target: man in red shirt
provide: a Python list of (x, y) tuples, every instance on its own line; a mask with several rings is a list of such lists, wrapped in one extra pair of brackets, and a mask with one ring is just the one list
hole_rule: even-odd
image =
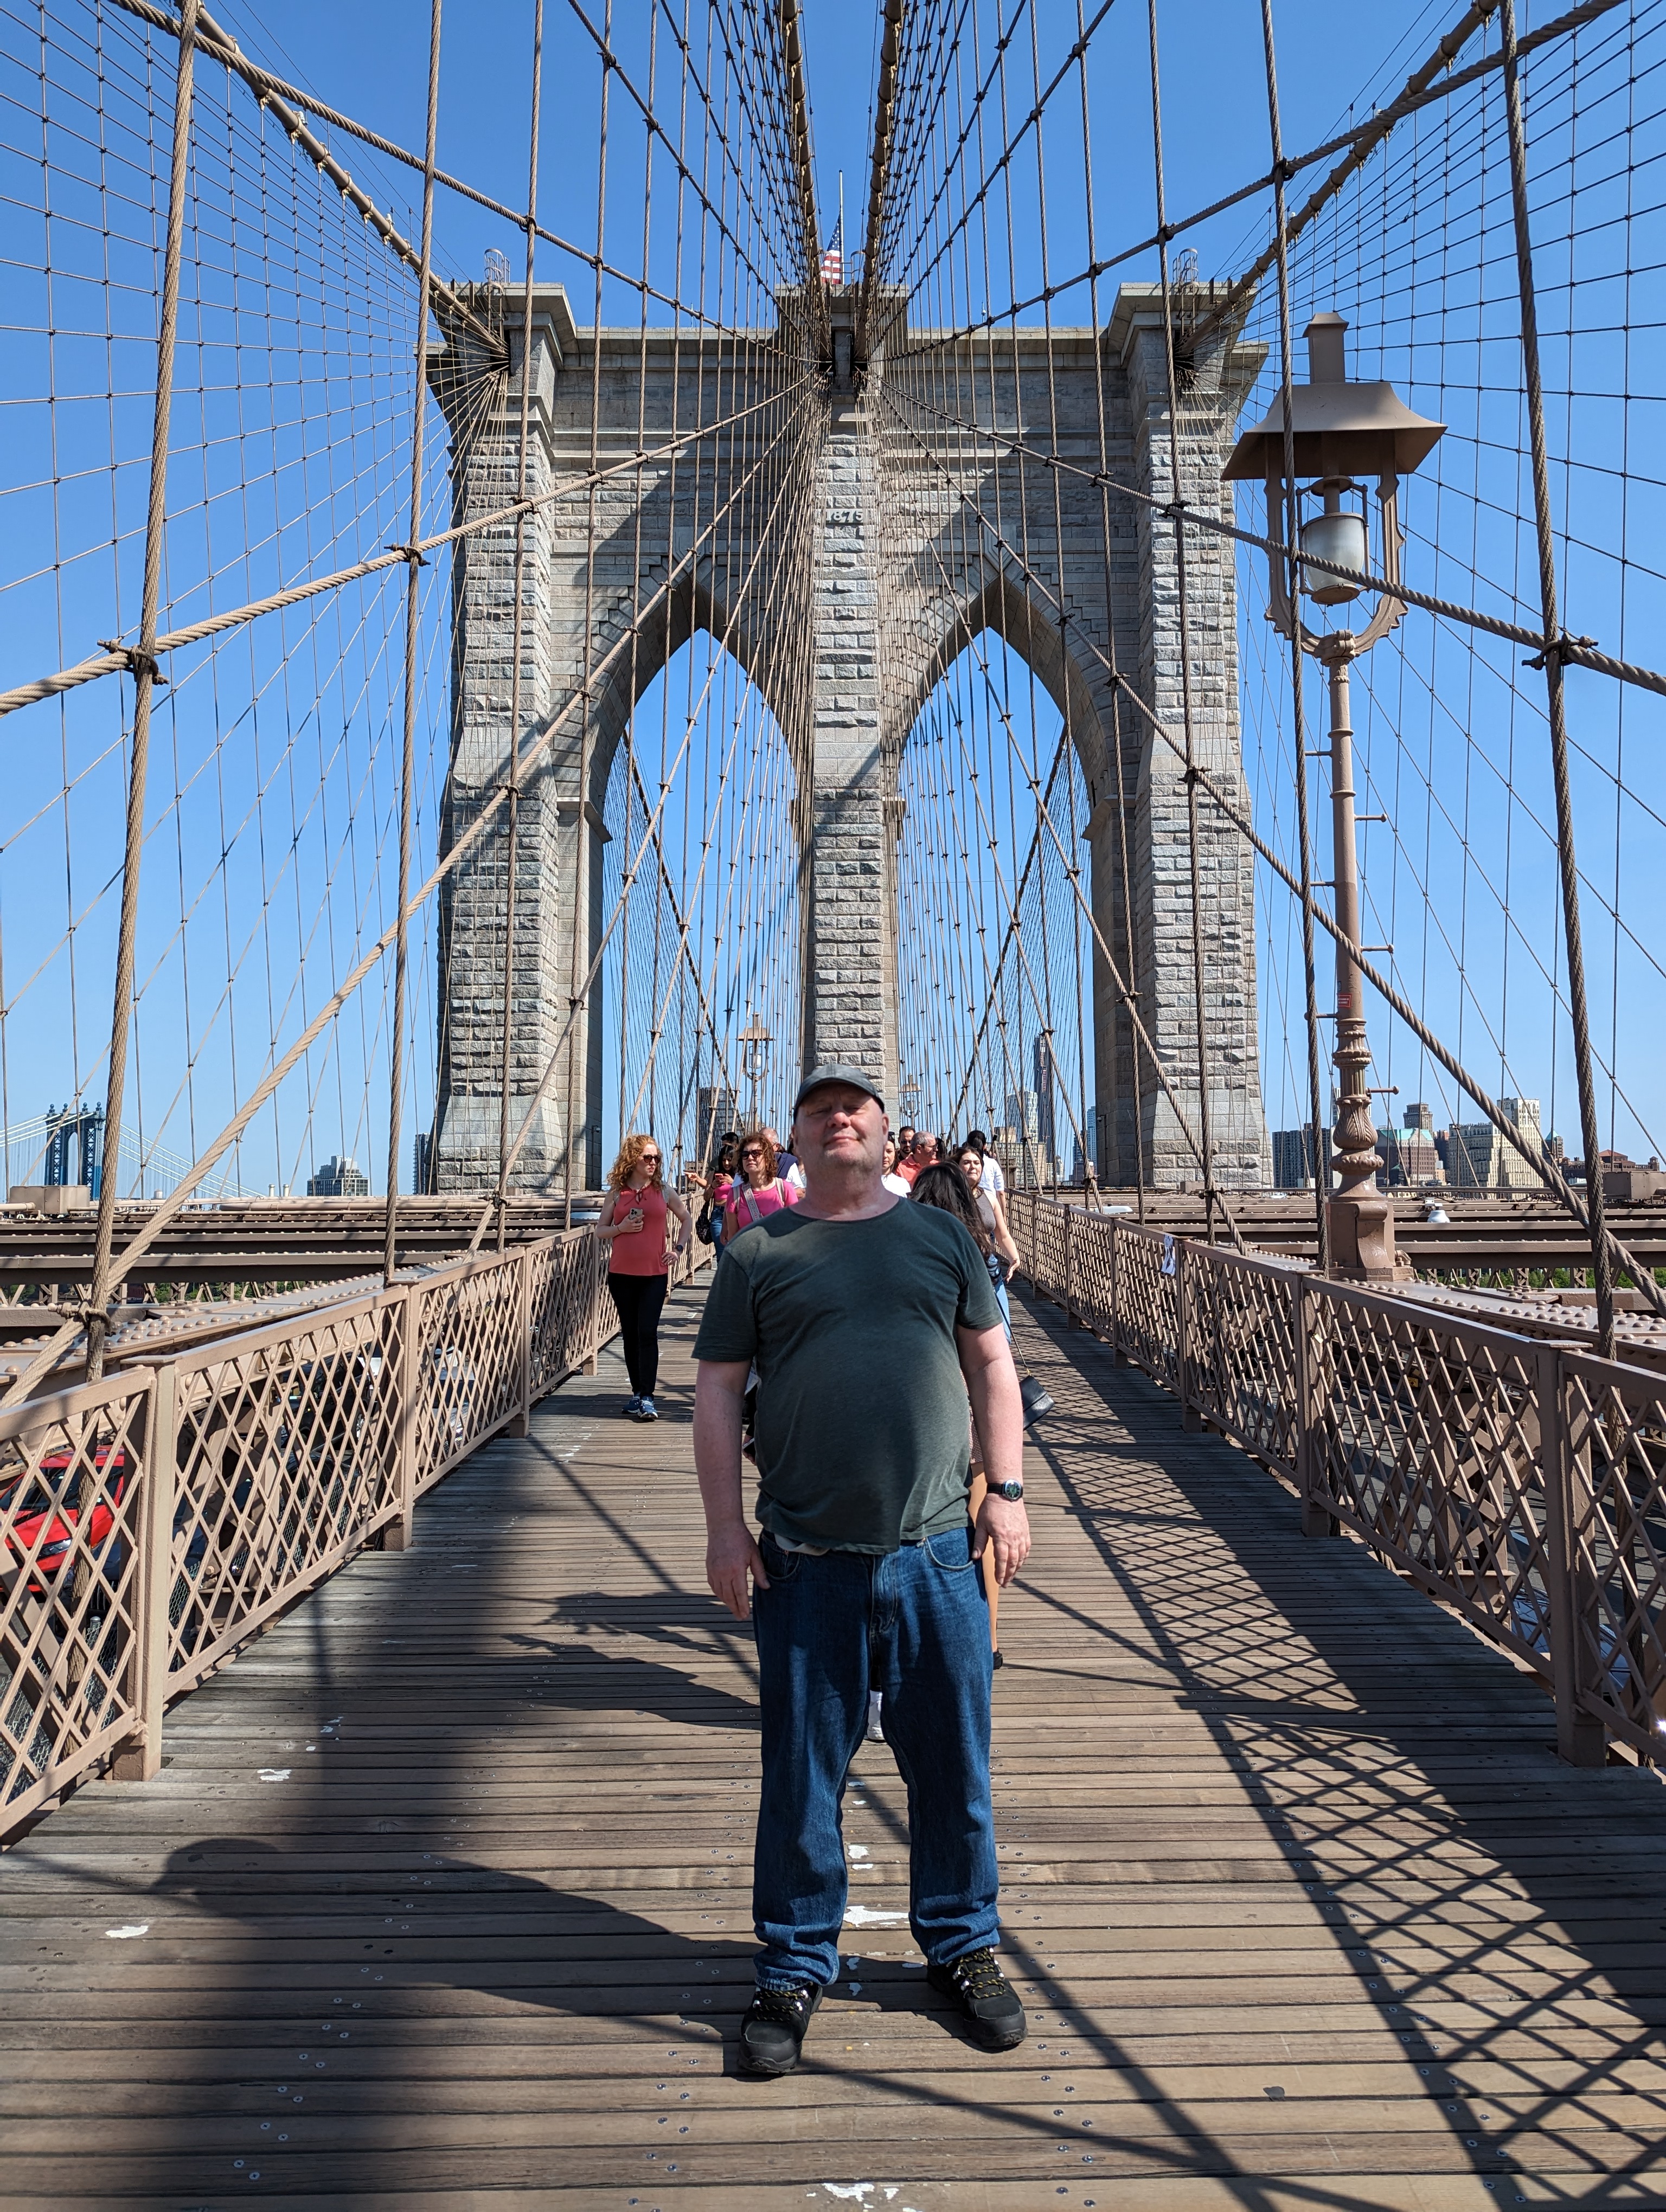
[(896, 1172), (911, 1185), (926, 1167), (939, 1164), (939, 1149), (937, 1137), (930, 1131), (921, 1131), (915, 1135), (912, 1147), (906, 1159), (899, 1159)]

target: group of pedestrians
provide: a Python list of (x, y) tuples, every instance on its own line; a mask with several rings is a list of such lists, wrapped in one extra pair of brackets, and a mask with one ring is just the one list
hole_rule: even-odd
[[(905, 1127), (898, 1133), (893, 1161), (891, 1139), (887, 1138), (885, 1187), (952, 1211), (974, 1237), (985, 1259), (1010, 1340), (1011, 1312), (1006, 1285), (1021, 1259), (1006, 1217), (1005, 1175), (983, 1130), (974, 1127), (958, 1146), (941, 1144), (935, 1133)], [(1026, 1425), (1053, 1410), (1053, 1401), (1038, 1380), (1026, 1371), (1019, 1377)]]
[[(599, 1221), (632, 1391), (625, 1413), (653, 1421), (660, 1320), (672, 1261), (696, 1234), (719, 1255), (696, 1341), (695, 1462), (707, 1521), (708, 1586), (738, 1620), (751, 1621), (758, 1656), (763, 1771), (754, 1859), (755, 1995), (740, 2028), (739, 2071), (756, 2079), (791, 2072), (812, 2014), (837, 1972), (848, 1887), (841, 1811), (848, 1769), (878, 1706), (909, 1797), (911, 1928), (938, 1988), (980, 2049), (1009, 2051), (1028, 2033), (1022, 2004), (995, 1960), (1000, 1912), (988, 1749), (997, 1605), (1031, 1548), (1022, 1478), (1023, 1428), (1052, 1402), (1013, 1363), (1006, 1282), (1019, 1257), (1006, 1218), (1003, 1177), (981, 1131), (949, 1147), (930, 1131), (889, 1132), (880, 1093), (858, 1068), (830, 1063), (806, 1076), (794, 1104), (791, 1150), (768, 1127), (726, 1133), (708, 1172), (690, 1175), (699, 1214), (665, 1182), (659, 1146), (647, 1134), (624, 1139)], [(744, 1453), (757, 1469), (757, 1534), (744, 1509)]]
[[(664, 1182), (663, 1158), (656, 1139), (642, 1132), (626, 1136), (613, 1167), (595, 1231), (608, 1256), (607, 1285), (618, 1316), (630, 1394), (621, 1412), (641, 1423), (657, 1420), (658, 1334), (673, 1260), (683, 1255), (692, 1235), (712, 1244), (719, 1255), (736, 1235), (798, 1200), (804, 1188), (803, 1172), (773, 1127), (725, 1133), (708, 1172), (690, 1170), (688, 1181), (702, 1194), (697, 1218), (682, 1195)], [(669, 1226), (676, 1224), (675, 1244), (668, 1243)]]

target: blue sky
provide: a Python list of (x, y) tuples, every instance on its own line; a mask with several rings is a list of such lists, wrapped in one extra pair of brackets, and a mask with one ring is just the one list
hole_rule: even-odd
[[(384, 921), (397, 676), (397, 578), (331, 617), (264, 628), (243, 657), (176, 662), (147, 863), (138, 1097), (149, 1126), (172, 1151), (192, 1152), (259, 1075), (272, 1033), (289, 1038)], [(195, 478), (170, 482), (172, 618), (238, 601), (277, 574), (375, 550), (401, 529), (411, 286), (328, 193), (302, 210), (305, 249), (275, 277), (268, 245), (295, 227), (246, 94), (204, 68), (201, 116), (238, 139), (190, 285), (203, 315), (198, 417), (180, 404), (174, 447), (210, 430)], [(1495, 1088), (1529, 1091), (1571, 1129), (1567, 1048), (1547, 979), (1560, 973), (1547, 848), (1541, 716), (1508, 648), (1489, 659), (1415, 616), (1375, 661), (1356, 708), (1372, 793), (1402, 831), (1391, 856), (1366, 840), (1373, 939), (1395, 939), (1402, 977)], [(1522, 557), (1511, 305), (1499, 286), (1499, 193), (1432, 125), (1372, 169), (1298, 259), (1298, 311), (1341, 301), (1353, 321), (1359, 372), (1391, 375), (1412, 404), (1454, 423), (1438, 462), (1408, 500), (1413, 579), (1518, 611), (1533, 593)], [(1, 578), (0, 660), (5, 682), (75, 657), (133, 618), (148, 409), (142, 365), (155, 183), (111, 171), (132, 234), (99, 263), (97, 223), (59, 184), (51, 301), (33, 277), (27, 113), (14, 107), (7, 173), (14, 315), (0, 395), (26, 400), (53, 380), (56, 424), (88, 422), (125, 457), (110, 484), (47, 436), (45, 410), (13, 407), (0, 530), (27, 583)], [(119, 687), (109, 684), (33, 716), (0, 811), (5, 1113), (15, 1123), (77, 1086), (100, 1096), (120, 811)], [(1547, 329), (1572, 331), (1547, 368), (1567, 390), (1552, 420), (1567, 535), (1570, 624), (1648, 659), (1662, 611), (1651, 562), (1662, 476), (1649, 397), (1663, 382), (1643, 312), (1581, 246), (1546, 253)], [(1587, 921), (1619, 1142), (1651, 1150), (1666, 1023), (1642, 890), (1666, 863), (1666, 823), (1653, 810), (1657, 704), (1576, 676), (1577, 793), (1596, 905)], [(1166, 0), (1161, 26), (1170, 216), (1206, 203), (1265, 167), (1267, 122), (1256, 0)], [(407, 147), (421, 147), (428, 13), (413, 0), (287, 0), (283, 10), (228, 0), (216, 12), (252, 54)], [(1286, 149), (1301, 151), (1397, 89), (1452, 11), (1286, 0), (1276, 8)], [(450, 3), (442, 51), (440, 161), (511, 206), (526, 192), (531, 5)], [(245, 1148), (248, 1184), (303, 1181), (312, 1160), (346, 1147), (382, 1178), (386, 1012), (374, 980), (331, 1045)], [(1096, 33), (1090, 60), (1099, 250), (1140, 239), (1153, 222), (1144, 9), (1121, 0)], [(842, 168), (853, 246), (863, 224), (877, 11), (806, 0), (806, 43), (824, 238), (833, 227)], [(593, 45), (571, 10), (550, 0), (539, 216), (582, 242), (594, 236), (598, 73)], [(1289, 849), (1289, 713), (1245, 570), (1245, 758), (1263, 831)], [(1286, 1032), (1299, 994), (1286, 895), (1264, 887), (1261, 940), (1263, 1054), (1274, 1125), (1299, 1114), (1300, 1039)], [(443, 563), (427, 574), (417, 860), (432, 853), (446, 731)], [(489, 248), (520, 266), (518, 235), (502, 219), (445, 191), (436, 204), (436, 264), (453, 276), (478, 278)], [(641, 143), (616, 88), (605, 250), (628, 268), (641, 257)], [(353, 327), (358, 349), (335, 371), (320, 354), (292, 379), (299, 421), (267, 420), (265, 343), (297, 362), (333, 314)], [(1267, 234), (1259, 201), (1183, 234), (1206, 276), (1239, 269)], [(417, 949), (408, 1132), (431, 1111), (432, 944)], [(1079, 263), (1085, 232), (1062, 143), (1049, 214), (1054, 270)], [(350, 143), (346, 166), (415, 230), (413, 173)], [(264, 262), (264, 324), (211, 250), (222, 234)], [(1377, 1078), (1457, 1110), (1385, 1029)], [(77, 282), (111, 305), (114, 334), (80, 346), (64, 333)], [(1043, 77), (1075, 34), (1074, 5), (1037, 0)], [(614, 37), (640, 77), (646, 65), (644, 0), (614, 0)], [(1569, 211), (1600, 256), (1616, 228), (1596, 179)], [(539, 275), (569, 283), (581, 322), (593, 312), (586, 270), (541, 246)], [(167, 82), (128, 88), (134, 131), (166, 110)], [(118, 559), (99, 555), (101, 500), (125, 538)], [(610, 285), (604, 319), (635, 321), (637, 295)], [(1018, 289), (1033, 280), (1034, 246), (1019, 209)], [(660, 216), (650, 260), (668, 282), (673, 245)], [(55, 504), (11, 485), (58, 470)], [(1626, 269), (1649, 239), (1626, 214)], [(1620, 454), (1629, 470), (1623, 513), (1612, 491)], [(328, 298), (306, 281), (319, 257)], [(1080, 288), (1056, 319), (1085, 313)]]

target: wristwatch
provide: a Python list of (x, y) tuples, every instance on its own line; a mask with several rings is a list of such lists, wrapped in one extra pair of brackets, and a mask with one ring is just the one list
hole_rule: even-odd
[(1025, 1495), (1024, 1484), (1019, 1480), (1011, 1480), (988, 1486), (988, 1494), (1000, 1497), (1010, 1502), (1018, 1502), (1022, 1500)]

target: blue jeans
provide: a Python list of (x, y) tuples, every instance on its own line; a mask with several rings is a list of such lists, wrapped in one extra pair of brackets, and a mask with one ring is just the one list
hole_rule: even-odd
[(754, 1628), (759, 1662), (763, 1774), (754, 1862), (754, 1927), (763, 1949), (755, 1966), (760, 1987), (825, 1985), (835, 1980), (848, 1891), (841, 1804), (848, 1769), (864, 1736), (870, 1686), (884, 1692), (884, 1729), (906, 1786), (910, 1841), (910, 1928), (926, 1958), (939, 1965), (998, 1940), (998, 1876), (989, 1775), (992, 1657), (982, 1575), (971, 1556), (970, 1530), (959, 1528), (887, 1555), (785, 1553), (765, 1534), (761, 1545), (770, 1588), (753, 1592)]

